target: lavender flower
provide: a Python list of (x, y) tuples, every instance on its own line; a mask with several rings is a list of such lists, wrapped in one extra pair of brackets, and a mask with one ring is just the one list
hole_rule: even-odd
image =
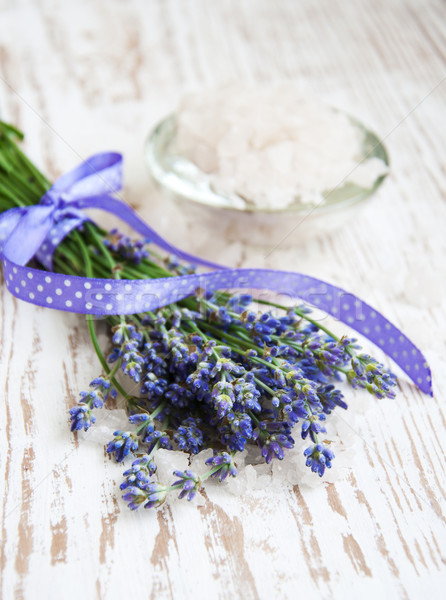
[(233, 387), (228, 382), (220, 381), (214, 385), (212, 392), (213, 403), (214, 407), (217, 412), (217, 416), (220, 420), (227, 415), (231, 409), (234, 401), (234, 396)]
[[(306, 439), (309, 434), (313, 442), (317, 442), (319, 433), (327, 433), (325, 428), (319, 421), (318, 423), (317, 417), (313, 416), (306, 420), (302, 423), (301, 434), (302, 439)], [(325, 418), (323, 414), (319, 415), (319, 419)]]
[(294, 447), (294, 441), (289, 432), (285, 423), (270, 421), (272, 422), (261, 421), (253, 432), (253, 436), (261, 450), (261, 454), (268, 464), (275, 458), (282, 460), (284, 457), (284, 449), (290, 449)]
[(106, 450), (110, 454), (114, 454), (116, 462), (122, 462), (127, 455), (131, 453), (135, 453), (138, 449), (138, 440), (135, 434), (131, 432), (118, 430), (113, 433), (115, 437), (108, 445)]
[(166, 499), (169, 489), (169, 488), (158, 483), (151, 483), (146, 486), (145, 491), (147, 501), (143, 508), (149, 508), (158, 507), (163, 504)]
[(137, 487), (144, 489), (149, 482), (150, 484), (150, 478), (156, 471), (156, 465), (150, 457), (149, 455), (145, 455), (145, 456), (134, 461), (131, 468), (127, 470), (123, 473), (125, 479), (120, 486), (121, 490), (127, 489), (129, 487)]
[(331, 463), (335, 455), (329, 448), (320, 443), (318, 443), (305, 449), (304, 454), (306, 458), (306, 466), (311, 468), (312, 472), (317, 473), (322, 477), (326, 468), (331, 468), (332, 464)]
[(140, 374), (141, 374), (144, 361), (143, 357), (138, 349), (138, 342), (135, 340), (130, 340), (123, 343), (121, 350), (122, 362), (122, 371), (137, 383), (140, 381)]
[(139, 508), (149, 497), (148, 492), (140, 487), (134, 486), (130, 486), (126, 488), (126, 493), (122, 496), (125, 501), (129, 503), (128, 505), (131, 510), (135, 510)]
[(226, 452), (218, 453), (214, 451), (214, 456), (210, 458), (205, 463), (213, 467), (211, 477), (218, 478), (221, 483), (229, 475), (235, 477), (237, 474), (237, 469), (235, 464), (233, 461), (233, 455)]
[(170, 438), (167, 432), (158, 430), (153, 430), (147, 429), (147, 433), (143, 440), (146, 445), (147, 443), (149, 454), (155, 447), (155, 446), (166, 449), (172, 449), (172, 446)]
[(83, 429), (87, 431), (91, 425), (95, 423), (96, 419), (92, 412), (86, 404), (80, 404), (72, 409), (70, 409), (71, 429), (72, 432)]
[(85, 391), (80, 392), (81, 399), (76, 407), (70, 409), (71, 431), (74, 431), (83, 429), (87, 431), (91, 425), (95, 423), (96, 418), (92, 413), (92, 408), (102, 408), (109, 398), (115, 398), (117, 394), (116, 390), (111, 384), (110, 380), (106, 377), (100, 376), (91, 381), (90, 386), (92, 388), (89, 392)]
[(114, 228), (103, 240), (103, 244), (108, 248), (115, 253), (122, 259), (134, 264), (139, 264), (143, 260), (149, 257), (149, 252), (144, 248), (151, 240), (138, 240), (136, 241), (132, 240), (128, 237), (121, 234)]
[(380, 363), (370, 356), (365, 354), (361, 354), (352, 358), (351, 363), (352, 368), (348, 374), (348, 380), (353, 388), (364, 388), (370, 393), (378, 398), (395, 398), (394, 386), (396, 385), (396, 376), (390, 372)]
[(190, 452), (192, 454), (197, 454), (203, 445), (204, 441), (203, 433), (198, 426), (202, 420), (189, 417), (180, 423), (174, 436), (174, 440), (178, 445), (179, 449)]
[(193, 500), (200, 486), (201, 482), (199, 477), (189, 470), (185, 470), (184, 472), (178, 471), (174, 471), (174, 475), (179, 478), (179, 479), (172, 484), (172, 488), (181, 489), (179, 496), (180, 499), (186, 497), (188, 501)]

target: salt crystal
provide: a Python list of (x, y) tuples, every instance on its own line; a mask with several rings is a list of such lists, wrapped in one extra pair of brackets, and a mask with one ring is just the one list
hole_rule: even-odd
[(253, 489), (255, 486), (257, 479), (257, 473), (253, 465), (247, 465), (244, 470), (243, 474), (246, 481), (246, 485), (249, 490), (249, 488)]
[(180, 451), (167, 450), (163, 449), (157, 449), (155, 460), (157, 467), (157, 476), (158, 480), (164, 483), (172, 482), (175, 477), (172, 472), (176, 470), (183, 471), (189, 468), (189, 457), (187, 453)]
[(114, 431), (118, 430), (125, 429), (128, 424), (128, 415), (126, 411), (122, 409), (116, 409), (112, 410), (96, 411), (97, 419), (96, 423), (86, 432), (82, 430), (78, 432), (78, 437), (83, 440), (96, 444), (105, 445), (114, 438)]
[(269, 475), (263, 475), (259, 477), (258, 477), (256, 482), (255, 489), (265, 489), (271, 486), (271, 476)]
[[(324, 484), (338, 481), (346, 477), (355, 459), (355, 447), (358, 442), (355, 424), (358, 417), (373, 405), (369, 399), (353, 392), (353, 398), (347, 419), (341, 412), (333, 413), (325, 423), (327, 431), (324, 437), (331, 442), (330, 446), (336, 455), (332, 469), (327, 469), (322, 479), (312, 472), (305, 466), (304, 448), (310, 443), (295, 436), (296, 442), (294, 448), (287, 451), (282, 461), (275, 460), (270, 464), (265, 463), (256, 445), (249, 445), (245, 451), (236, 455), (235, 460), (238, 471), (237, 477), (228, 477), (223, 484), (208, 480), (205, 485), (215, 484), (216, 489), (222, 484), (227, 492), (236, 496), (241, 496), (252, 491), (270, 489), (278, 491), (289, 486), (301, 485), (314, 488)], [(199, 454), (191, 456), (186, 452), (161, 449), (156, 451), (157, 480), (167, 484), (176, 479), (172, 472), (176, 470), (182, 471), (189, 469), (201, 477), (211, 468), (205, 462), (214, 455), (211, 449), (202, 450)], [(80, 436), (93, 443), (105, 444), (112, 439), (114, 430), (124, 428), (129, 419), (125, 410), (117, 410), (98, 412), (98, 421), (87, 433), (79, 432)], [(198, 506), (205, 504), (205, 498), (198, 493), (195, 501)], [(173, 496), (170, 501), (177, 501)]]
[(190, 462), (190, 470), (199, 476), (203, 475), (210, 470), (210, 465), (206, 465), (206, 461), (214, 455), (212, 449), (206, 449), (191, 457)]

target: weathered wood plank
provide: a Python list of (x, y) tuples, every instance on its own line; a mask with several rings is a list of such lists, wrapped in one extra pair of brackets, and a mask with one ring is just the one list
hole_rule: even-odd
[[(67, 428), (67, 410), (97, 370), (83, 319), (18, 303), (1, 287), (0, 379), (2, 386), (0, 479), (4, 481), (1, 518), (1, 585), (4, 598), (119, 598), (133, 589), (146, 598), (295, 598), (297, 594), (325, 598), (377, 597), (419, 598), (440, 591), (446, 574), (445, 393), (445, 285), (446, 223), (444, 150), (445, 54), (445, 10), (442, 1), (368, 0), (353, 3), (234, 0), (183, 2), (179, 0), (70, 2), (0, 1), (0, 114), (28, 132), (27, 149), (53, 178), (92, 152), (115, 147), (125, 153), (127, 198), (158, 228), (190, 249), (227, 263), (299, 269), (335, 282), (370, 300), (424, 349), (434, 372), (435, 399), (424, 397), (403, 379), (395, 402), (375, 402), (365, 416), (341, 415), (357, 436), (354, 465), (342, 480), (312, 489), (303, 487), (256, 490), (239, 499), (211, 484), (203, 507), (174, 503), (158, 513), (131, 514), (120, 501), (118, 485), (121, 469), (104, 456), (99, 442), (73, 439)], [(350, 226), (296, 248), (254, 248), (232, 243), (195, 223), (181, 223), (150, 186), (141, 149), (150, 126), (172, 109), (185, 91), (232, 80), (262, 82), (279, 78), (302, 82), (334, 104), (357, 115), (383, 135), (392, 160), (392, 174), (379, 195)]]

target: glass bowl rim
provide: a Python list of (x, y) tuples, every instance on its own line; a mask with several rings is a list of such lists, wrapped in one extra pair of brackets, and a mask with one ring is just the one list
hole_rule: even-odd
[[(178, 174), (165, 169), (158, 159), (159, 149), (159, 140), (167, 128), (175, 129), (176, 112), (172, 112), (162, 119), (152, 128), (145, 142), (145, 157), (150, 173), (157, 184), (165, 191), (177, 197), (195, 204), (233, 213), (246, 213), (270, 215), (308, 215), (313, 213), (322, 214), (336, 211), (356, 204), (367, 199), (377, 191), (387, 176), (388, 172), (378, 176), (370, 188), (362, 188), (355, 194), (350, 197), (338, 199), (333, 201), (316, 204), (307, 203), (275, 209), (231, 205), (225, 199), (229, 196), (210, 189), (206, 194), (199, 190), (193, 191), (193, 182), (187, 182), (191, 189), (187, 194), (181, 187), (185, 180)], [(388, 168), (390, 164), (387, 150), (381, 140), (367, 127), (361, 122), (347, 113), (344, 113), (354, 125), (364, 132), (365, 138), (370, 137), (373, 141), (373, 147), (358, 164), (368, 158), (379, 157)], [(211, 203), (204, 198), (210, 194), (221, 199), (221, 203)], [(323, 191), (328, 195), (343, 188), (338, 186), (328, 191)], [(169, 184), (165, 182), (168, 176)], [(340, 112), (337, 108), (332, 109)]]

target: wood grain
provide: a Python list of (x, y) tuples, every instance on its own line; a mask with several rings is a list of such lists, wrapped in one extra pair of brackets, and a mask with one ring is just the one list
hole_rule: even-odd
[[(424, 350), (434, 372), (435, 398), (424, 397), (402, 377), (396, 401), (375, 403), (365, 416), (354, 421), (348, 411), (344, 417), (357, 434), (354, 464), (344, 479), (312, 489), (303, 487), (254, 490), (239, 499), (211, 485), (203, 507), (174, 503), (157, 513), (130, 514), (121, 501), (118, 486), (121, 468), (112, 463), (95, 440), (79, 442), (67, 430), (67, 410), (98, 369), (82, 318), (20, 304), (1, 287), (1, 479), (3, 485), (1, 520), (1, 589), (4, 598), (123, 598), (130, 593), (151, 599), (258, 598), (419, 598), (441, 593), (446, 581), (445, 384), (445, 290), (446, 221), (445, 190), (445, 5), (439, 0), (364, 0), (359, 2), (235, 0), (185, 2), (178, 0), (0, 1), (0, 113), (27, 132), (27, 150), (53, 178), (93, 152), (115, 148), (126, 154), (126, 197), (155, 226), (183, 247), (232, 264), (299, 269), (334, 282), (367, 299), (407, 333)], [(217, 228), (184, 237), (184, 224), (174, 222), (148, 179), (142, 151), (145, 136), (156, 121), (170, 111), (184, 92), (229, 81), (265, 82), (279, 78), (303, 83), (332, 103), (358, 116), (381, 134), (392, 158), (392, 174), (379, 195), (350, 226), (297, 247), (256, 248), (228, 242)]]

